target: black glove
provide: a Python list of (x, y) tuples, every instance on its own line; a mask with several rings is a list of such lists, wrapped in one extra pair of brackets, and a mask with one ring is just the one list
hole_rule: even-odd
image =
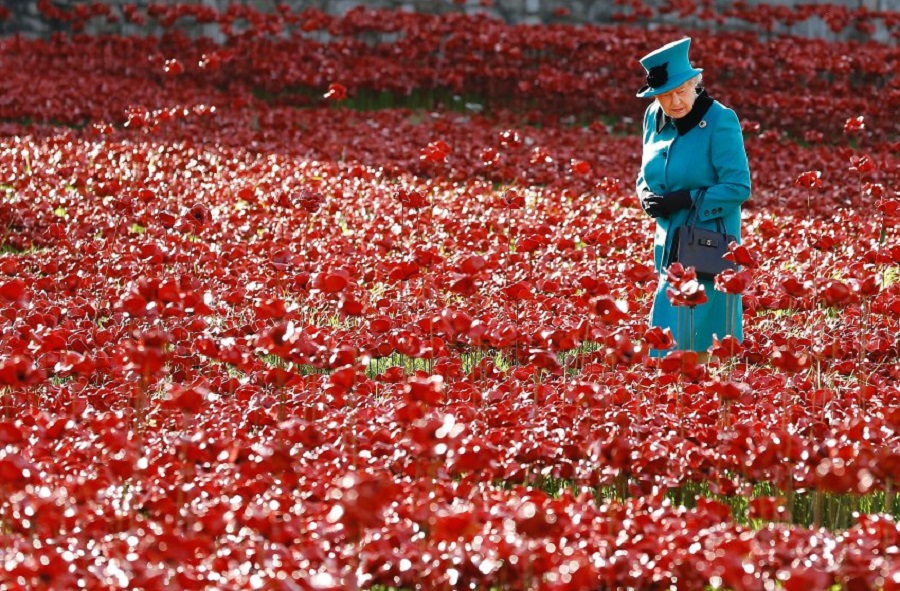
[(642, 196), (640, 200), (642, 207), (647, 214), (654, 218), (660, 217), (667, 218), (677, 211), (683, 209), (691, 208), (692, 202), (690, 191), (686, 190), (682, 190), (668, 193), (662, 196), (651, 193), (647, 193)]

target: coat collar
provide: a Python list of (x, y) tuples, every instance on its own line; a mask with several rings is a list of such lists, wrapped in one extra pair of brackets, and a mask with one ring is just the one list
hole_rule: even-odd
[(691, 111), (683, 117), (678, 119), (673, 119), (665, 115), (661, 107), (657, 108), (656, 119), (656, 132), (660, 133), (665, 126), (670, 122), (674, 123), (679, 135), (684, 135), (699, 124), (700, 124), (706, 114), (713, 103), (712, 97), (704, 89), (699, 91)]

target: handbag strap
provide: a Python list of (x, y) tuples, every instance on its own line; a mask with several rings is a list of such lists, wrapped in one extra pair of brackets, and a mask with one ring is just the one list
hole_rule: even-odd
[[(692, 234), (695, 226), (696, 226), (698, 214), (707, 190), (705, 187), (698, 190), (697, 195), (690, 208), (688, 217), (685, 223), (691, 230)], [(716, 228), (720, 233), (725, 234), (726, 230), (723, 220), (717, 216), (716, 221)]]
[(693, 228), (696, 224), (696, 219), (706, 193), (705, 187), (698, 190), (696, 197), (689, 210), (689, 214), (685, 224)]

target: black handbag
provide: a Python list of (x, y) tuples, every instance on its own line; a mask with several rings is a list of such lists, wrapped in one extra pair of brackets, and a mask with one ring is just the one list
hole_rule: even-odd
[(685, 224), (677, 228), (673, 237), (670, 254), (666, 263), (667, 267), (676, 261), (686, 268), (690, 266), (695, 268), (698, 278), (711, 279), (726, 269), (737, 269), (737, 265), (722, 258), (728, 251), (728, 244), (737, 239), (733, 236), (727, 234), (722, 218), (716, 218), (716, 230), (710, 230), (702, 228), (696, 226), (698, 212), (707, 191), (703, 189), (698, 194), (690, 210)]

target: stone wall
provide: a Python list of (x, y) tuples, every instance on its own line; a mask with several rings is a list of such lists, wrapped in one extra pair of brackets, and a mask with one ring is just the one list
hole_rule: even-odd
[[(224, 0), (180, 0), (187, 4), (201, 4), (222, 9), (231, 4), (251, 5), (265, 11), (274, 10), (280, 3), (296, 9), (316, 8), (332, 14), (342, 14), (357, 5), (434, 13), (456, 12), (486, 13), (511, 23), (610, 23), (616, 13), (621, 13), (625, 9), (612, 0), (483, 0), (370, 0), (363, 2), (351, 0), (241, 0), (236, 2)], [(61, 23), (48, 22), (41, 18), (37, 8), (38, 0), (5, 0), (3, 4), (12, 12), (14, 17), (0, 24), (0, 34), (23, 33), (33, 35), (42, 35), (65, 28)], [(746, 4), (792, 5), (802, 3), (843, 5), (853, 9), (864, 7), (870, 10), (900, 11), (900, 0), (783, 0), (746, 0)], [(724, 29), (746, 27), (745, 23), (727, 23), (716, 25), (690, 18), (684, 19), (668, 16), (652, 18), (645, 23), (650, 29), (665, 24), (673, 24), (702, 29)], [(814, 18), (795, 25), (789, 29), (775, 30), (803, 36), (836, 38), (822, 21)], [(128, 34), (138, 31), (112, 27), (102, 23), (96, 23), (93, 31), (114, 32)], [(110, 5), (134, 4), (140, 7), (152, 3), (147, 0), (105, 0)], [(55, 6), (66, 8), (85, 3), (79, 0), (52, 0)], [(890, 36), (883, 30), (877, 30), (874, 36), (877, 40), (891, 42)], [(733, 0), (714, 0), (716, 8), (721, 10), (733, 4)], [(648, 6), (662, 6), (667, 0), (643, 0)], [(214, 27), (207, 27), (198, 34), (214, 34)], [(854, 36), (851, 30), (841, 36), (845, 38)]]

